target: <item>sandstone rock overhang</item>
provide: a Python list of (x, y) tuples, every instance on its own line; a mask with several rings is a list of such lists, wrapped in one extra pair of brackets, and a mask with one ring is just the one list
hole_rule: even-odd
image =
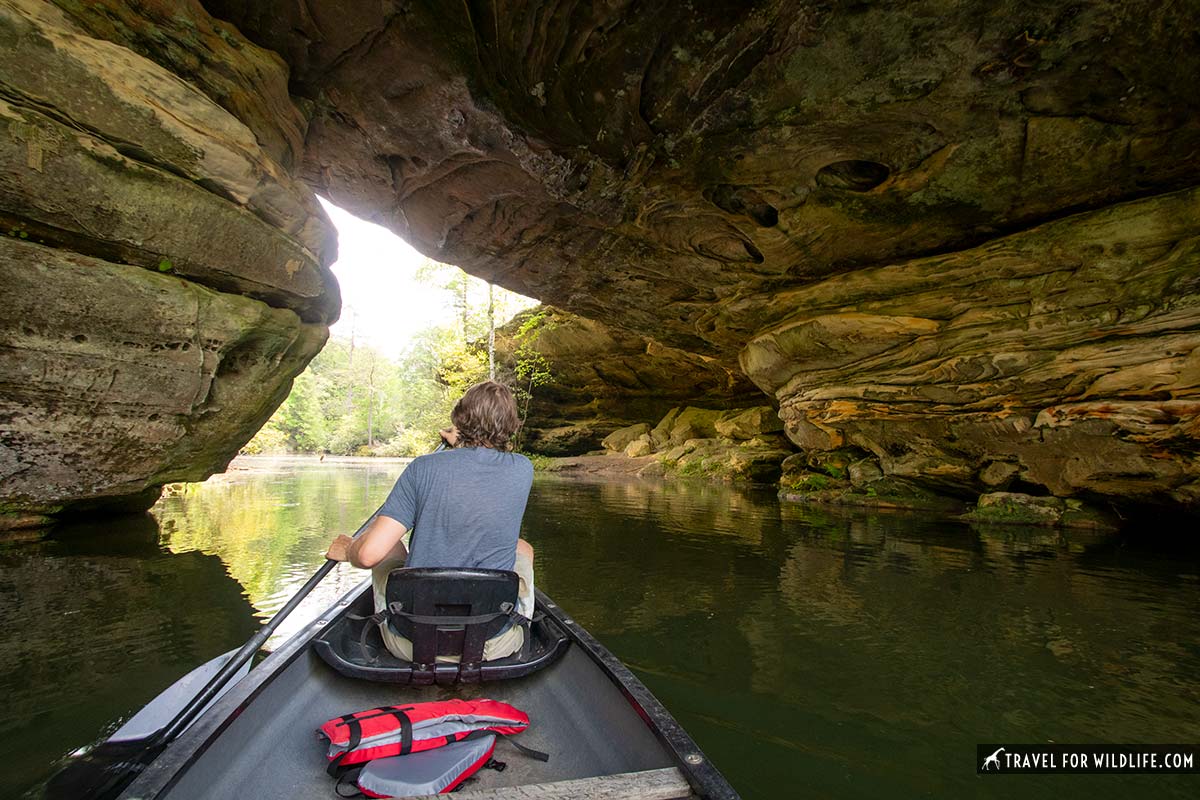
[(340, 205), (393, 228), (427, 254), (574, 313), (618, 324), (667, 344), (732, 359), (748, 338), (789, 312), (763, 303), (772, 293), (860, 268), (970, 247), (1065, 215), (1196, 184), (1200, 125), (1192, 77), (1200, 72), (1196, 16), (1182, 6), (1152, 2), (1000, 3), (815, 4), (806, 2), (490, 3), (247, 2), (211, 0), (205, 6), (290, 62), (290, 88), (312, 112), (301, 170), (306, 180)]
[[(283, 62), (207, 16), (197, 4), (146, 4), (137, 14), (125, 3), (85, 4), (6, 0), (0, 6), (0, 282), (0, 526), (36, 524), (65, 511), (146, 508), (166, 481), (202, 479), (222, 468), (287, 395), (292, 379), (322, 346), (341, 303), (329, 268), (335, 249), (334, 232), (311, 190), (287, 169), (302, 141), (303, 119), (288, 100)], [(157, 64), (138, 36), (179, 57), (179, 63)], [(174, 41), (155, 14), (189, 35)]]
[[(61, 84), (90, 86), (96, 72), (151, 122), (174, 110), (177, 96), (119, 86), (126, 74), (173, 73), (178, 96), (206, 98), (211, 119), (238, 121), (253, 141), (200, 119), (201, 145), (164, 122), (129, 129), (101, 119), (71, 133), (101, 136), (121, 157), (198, 187), (267, 225), (279, 244), (233, 273), (184, 248), (187, 279), (297, 313), (311, 325), (329, 315), (331, 295), (271, 278), (294, 267), (293, 247), (314, 254), (295, 274), (317, 275), (329, 252), (321, 225), (305, 222), (313, 188), (359, 215), (391, 227), (427, 254), (566, 310), (747, 374), (779, 404), (794, 442), (806, 448), (849, 445), (876, 456), (883, 471), (969, 493), (990, 488), (979, 476), (1004, 473), (1039, 491), (1197, 507), (1194, 242), (1200, 227), (1187, 190), (1200, 182), (1197, 18), (1186, 5), (1150, 2), (821, 4), (803, 2), (569, 3), (318, 0), (96, 2), (4, 0), (4, 18), (66, 31), (41, 38), (113, 47), (112, 68), (48, 66), (35, 75), (10, 62), (2, 73), (4, 99), (58, 97), (48, 122), (62, 124), (91, 106), (71, 106)], [(37, 229), (55, 233), (54, 245), (104, 259), (153, 266), (136, 220), (87, 217), (92, 202), (47, 191)], [(22, 152), (26, 160), (87, 157), (86, 147), (45, 148), (39, 137)], [(1071, 456), (1111, 452), (1114, 466), (1069, 467)], [(187, 224), (167, 224), (145, 211), (145, 220), (188, 243)], [(262, 238), (238, 233), (245, 253), (265, 252)], [(126, 171), (119, 159), (103, 156), (94, 168)], [(137, 209), (135, 192), (126, 192), (118, 207)], [(43, 113), (47, 105), (25, 102), (19, 113)], [(21, 131), (50, 123), (20, 118)]]

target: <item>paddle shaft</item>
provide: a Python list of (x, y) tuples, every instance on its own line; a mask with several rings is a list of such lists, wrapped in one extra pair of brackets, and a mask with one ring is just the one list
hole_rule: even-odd
[[(249, 640), (243, 645), (175, 717), (147, 740), (147, 749), (164, 747), (175, 739), (222, 689), (230, 679), (266, 642), (283, 621), (340, 562), (328, 558), (288, 602)], [(358, 538), (379, 514), (382, 507), (371, 515), (355, 533), (352, 538)], [(433, 452), (439, 452), (447, 446), (442, 442)]]
[[(99, 785), (93, 784), (85, 794), (79, 796), (92, 800), (113, 800), (171, 743), (220, 692), (226, 684), (266, 641), (283, 620), (339, 562), (328, 559), (319, 569), (268, 623), (246, 642), (185, 706), (163, 727), (145, 739), (141, 748), (136, 755), (122, 758), (115, 770), (109, 770)], [(355, 535), (359, 533), (376, 517), (374, 513)]]

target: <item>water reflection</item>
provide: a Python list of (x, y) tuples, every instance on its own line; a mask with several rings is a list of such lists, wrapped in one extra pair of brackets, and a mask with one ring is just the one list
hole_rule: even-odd
[(53, 531), (53, 538), (38, 542), (0, 546), (0, 690), (0, 749), (5, 756), (0, 776), (0, 797), (15, 797), (48, 777), (58, 759), (111, 729), (185, 672), (249, 636), (255, 627), (248, 601), (217, 558), (196, 552), (175, 556), (158, 547), (158, 526), (152, 517), (145, 515), (105, 524), (63, 526)]
[[(975, 779), (973, 758), (975, 742), (1200, 741), (1200, 587), (1196, 552), (1144, 553), (1118, 540), (1013, 528), (978, 530), (944, 519), (779, 505), (770, 494), (708, 485), (591, 484), (549, 479), (539, 481), (526, 526), (542, 560), (541, 584), (642, 675), (747, 797), (774, 796), (785, 786), (833, 796), (1000, 795), (1013, 787)], [(1084, 776), (1068, 779), (1103, 797), (1149, 788), (1160, 794), (1192, 795), (1188, 776)], [(1061, 778), (1025, 776), (1022, 792), (1047, 797), (1061, 793)]]
[[(230, 575), (242, 585), (262, 622), (283, 606), (324, 560), (323, 553), (334, 533), (352, 533), (381, 504), (406, 463), (397, 461), (242, 458), (227, 472), (162, 499), (153, 511), (161, 524), (164, 545), (173, 552), (197, 551), (215, 554), (226, 564)], [(284, 623), (272, 638), (272, 643), (281, 642), (364, 578), (364, 573), (342, 565), (326, 578)]]
[[(997, 796), (1017, 790), (1032, 798), (1084, 791), (1101, 798), (1130, 795), (1192, 796), (1193, 776), (1027, 776), (994, 780), (974, 776), (976, 742), (1200, 742), (1200, 560), (1194, 547), (1139, 547), (1140, 537), (1112, 539), (1013, 529), (975, 529), (945, 519), (780, 505), (772, 493), (697, 482), (585, 481), (538, 475), (523, 528), (538, 552), (538, 583), (637, 672), (683, 723), (747, 799), (806, 794), (842, 797)], [(255, 459), (155, 506), (160, 532), (145, 518), (136, 530), (9, 548), (0, 585), (0, 605), (16, 623), (0, 650), (1, 688), (34, 686), (0, 723), (0, 742), (27, 771), (0, 777), (0, 790), (27, 784), (51, 757), (85, 742), (208, 655), (238, 644), (313, 572), (332, 533), (353, 530), (381, 502), (403, 465)], [(293, 631), (364, 576), (344, 566), (329, 577), (286, 628)], [(53, 724), (40, 729), (28, 720), (44, 706), (52, 707)]]

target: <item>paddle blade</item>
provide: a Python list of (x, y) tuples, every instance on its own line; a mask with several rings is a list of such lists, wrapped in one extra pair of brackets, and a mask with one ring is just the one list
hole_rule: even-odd
[(144, 740), (128, 740), (115, 742), (106, 741), (78, 756), (72, 756), (65, 766), (52, 776), (45, 786), (43, 797), (47, 800), (114, 800), (154, 759), (162, 748), (150, 745)]

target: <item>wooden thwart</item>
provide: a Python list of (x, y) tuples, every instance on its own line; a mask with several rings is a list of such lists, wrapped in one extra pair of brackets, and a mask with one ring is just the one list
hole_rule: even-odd
[[(691, 788), (682, 772), (676, 768), (659, 769), (521, 786), (509, 786), (483, 790), (463, 790), (454, 793), (455, 800), (573, 800), (680, 800), (691, 796)], [(415, 800), (435, 800), (442, 795), (429, 795)]]

